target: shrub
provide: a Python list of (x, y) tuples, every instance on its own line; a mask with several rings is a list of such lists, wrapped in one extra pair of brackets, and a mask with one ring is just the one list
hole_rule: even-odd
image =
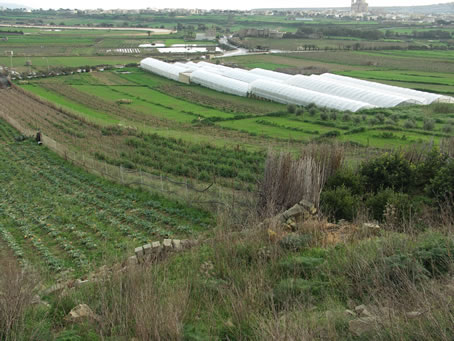
[(342, 120), (346, 122), (346, 121), (350, 121), (351, 120), (351, 116), (349, 114), (345, 114), (342, 116)]
[(412, 129), (416, 128), (416, 122), (414, 120), (410, 119), (406, 121), (405, 120), (404, 127), (408, 129)]
[(449, 162), (440, 169), (439, 169), (434, 177), (430, 182), (427, 188), (427, 191), (429, 195), (436, 198), (440, 200), (452, 200), (454, 197), (454, 161), (451, 159)]
[(328, 118), (328, 114), (327, 114), (323, 112), (323, 113), (320, 114), (320, 118), (324, 121), (328, 120), (329, 116)]
[(311, 116), (315, 116), (317, 112), (316, 108), (312, 107), (309, 109), (309, 115)]
[(446, 125), (442, 128), (442, 131), (447, 134), (450, 134), (453, 130), (453, 126), (452, 124), (448, 124)]
[(300, 234), (292, 233), (287, 235), (279, 241), (279, 245), (283, 248), (288, 250), (297, 251), (301, 251), (309, 247), (313, 239), (311, 234)]
[(361, 118), (356, 116), (353, 120), (355, 124), (360, 124), (361, 122)]
[(336, 112), (332, 112), (330, 115), (330, 119), (333, 120), (337, 120), (337, 113)]
[(431, 232), (421, 236), (415, 252), (417, 258), (431, 275), (432, 276), (437, 276), (442, 275), (448, 272), (454, 259), (454, 243), (452, 239), (441, 234)]
[(435, 121), (432, 119), (425, 119), (423, 125), (423, 129), (428, 131), (432, 131), (435, 127)]
[(387, 205), (391, 199), (394, 193), (393, 189), (388, 188), (379, 192), (368, 197), (366, 201), (366, 206), (371, 213), (374, 219), (381, 221)]
[(352, 221), (354, 217), (359, 199), (358, 196), (353, 195), (351, 190), (343, 185), (340, 187), (336, 187), (335, 189), (323, 191), (321, 195), (321, 208), (324, 213), (332, 217), (336, 220), (344, 219)]
[(398, 191), (407, 191), (412, 180), (412, 170), (409, 161), (404, 158), (402, 154), (394, 153), (390, 154), (386, 153), (381, 156), (363, 163), (360, 167), (360, 174), (363, 175), (365, 187), (374, 192), (387, 188), (392, 188)]
[(296, 112), (296, 115), (299, 116), (303, 115), (304, 113), (304, 109), (302, 108), (298, 108)]
[(339, 169), (335, 174), (328, 179), (325, 186), (325, 190), (334, 189), (338, 187), (345, 186), (346, 188), (350, 189), (353, 194), (358, 195), (363, 192), (363, 188), (362, 179), (360, 175), (351, 168), (347, 167), (342, 167), (344, 168)]
[(396, 123), (399, 121), (399, 115), (395, 114), (394, 114), (390, 117), (393, 122)]
[(296, 109), (296, 106), (292, 104), (289, 104), (287, 107), (287, 111), (290, 113), (295, 113)]

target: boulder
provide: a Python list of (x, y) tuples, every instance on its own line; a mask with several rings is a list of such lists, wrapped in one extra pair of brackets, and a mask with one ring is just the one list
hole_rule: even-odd
[(144, 255), (144, 251), (142, 246), (135, 248), (135, 254), (138, 259), (141, 259)]
[(172, 249), (172, 240), (170, 239), (164, 239), (163, 244), (163, 246), (164, 250), (168, 251)]
[(98, 320), (98, 316), (94, 313), (88, 305), (84, 304), (79, 304), (71, 310), (67, 316), (66, 315), (65, 320), (69, 322), (78, 323), (85, 320), (92, 320), (90, 321)]
[(159, 254), (162, 248), (161, 243), (158, 241), (154, 242), (152, 242), (152, 253), (155, 254)]
[(423, 313), (418, 311), (411, 311), (413, 312), (408, 312), (406, 313), (406, 317), (410, 319), (414, 319), (419, 317), (423, 315)]
[(173, 239), (172, 242), (172, 246), (173, 244), (174, 249), (178, 251), (182, 249), (181, 241), (177, 239)]
[(284, 219), (287, 220), (293, 217), (296, 217), (302, 215), (304, 212), (305, 211), (303, 207), (298, 204), (295, 205), (283, 213)]
[(138, 264), (138, 260), (136, 256), (130, 256), (127, 260), (127, 266), (134, 266)]
[(146, 255), (151, 254), (152, 250), (152, 246), (151, 244), (147, 244), (142, 246), (144, 254)]

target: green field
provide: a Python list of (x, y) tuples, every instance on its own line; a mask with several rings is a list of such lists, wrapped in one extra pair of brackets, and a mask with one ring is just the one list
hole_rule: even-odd
[(72, 269), (78, 274), (89, 271), (98, 266), (124, 258), (138, 245), (168, 236), (188, 236), (207, 229), (211, 220), (209, 215), (199, 210), (187, 208), (158, 196), (143, 192), (122, 187), (88, 174), (68, 164), (48, 150), (31, 141), (15, 142), (13, 136), (19, 135), (0, 120), (0, 180), (4, 185), (1, 189), (1, 204), (3, 208), (0, 217), (0, 234), (3, 240), (22, 261), (40, 268), (44, 273), (48, 272), (52, 273)]

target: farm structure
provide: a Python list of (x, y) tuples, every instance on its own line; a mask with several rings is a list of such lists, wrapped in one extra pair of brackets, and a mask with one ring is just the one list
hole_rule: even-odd
[(388, 108), (405, 105), (425, 105), (437, 102), (454, 102), (452, 97), (435, 94), (342, 76), (327, 73), (320, 75), (305, 76), (301, 75), (293, 75), (257, 68), (248, 70), (204, 62), (194, 63), (194, 62), (170, 64), (153, 58), (147, 58), (141, 61), (141, 68), (164, 77), (185, 83), (194, 83), (218, 91), (245, 97), (252, 96), (285, 104), (306, 105), (311, 104), (332, 109), (356, 112), (360, 110), (378, 107)]

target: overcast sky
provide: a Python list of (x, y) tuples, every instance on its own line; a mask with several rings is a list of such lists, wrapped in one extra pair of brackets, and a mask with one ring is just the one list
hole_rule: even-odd
[[(10, 0), (4, 2), (15, 2), (35, 8), (76, 8), (80, 9), (99, 8), (111, 9), (114, 8), (128, 8), (132, 9), (139, 8), (198, 8), (209, 9), (213, 8), (238, 9), (267, 8), (277, 7), (282, 8), (313, 7), (345, 7), (350, 5), (350, 0), (229, 0), (225, 1), (213, 0), (193, 0), (189, 1), (181, 0), (152, 1), (148, 0), (134, 0), (122, 1), (100, 0), (67, 0), (63, 2), (60, 0), (21, 0), (14, 1)], [(441, 0), (368, 0), (369, 6), (394, 6), (423, 5), (450, 2)]]

